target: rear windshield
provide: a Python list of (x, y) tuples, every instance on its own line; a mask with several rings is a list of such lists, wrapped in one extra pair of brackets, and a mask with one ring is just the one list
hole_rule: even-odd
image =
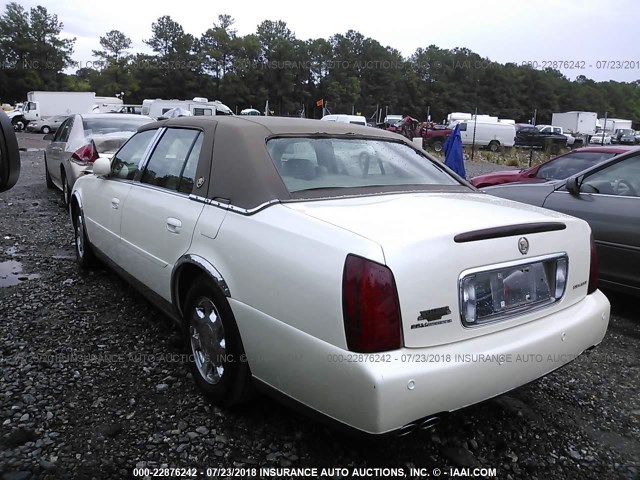
[(130, 118), (125, 119), (106, 115), (105, 118), (83, 118), (85, 136), (94, 135), (100, 135), (111, 134), (121, 132), (129, 132), (130, 137), (141, 126), (151, 122), (152, 120), (146, 117)]
[(565, 179), (582, 171), (592, 166), (614, 157), (618, 153), (604, 152), (573, 152), (557, 158), (541, 165), (536, 174), (536, 178), (555, 179)]
[(458, 181), (430, 160), (411, 147), (398, 142), (368, 139), (306, 138), (275, 138), (267, 141), (267, 149), (274, 163), (290, 193), (321, 189), (336, 189), (385, 186), (460, 185)]
[(121, 118), (110, 116), (107, 113), (105, 118), (83, 118), (84, 135), (87, 139), (91, 138), (99, 154), (108, 154), (115, 153), (137, 130), (141, 126), (154, 121), (147, 117)]

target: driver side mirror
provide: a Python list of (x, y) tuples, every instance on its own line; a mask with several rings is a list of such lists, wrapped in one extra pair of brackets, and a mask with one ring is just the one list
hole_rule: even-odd
[(8, 190), (16, 184), (19, 177), (20, 169), (20, 154), (16, 136), (12, 124), (4, 111), (0, 111), (0, 192)]
[(580, 194), (580, 183), (577, 176), (567, 178), (566, 187), (569, 193), (572, 195), (576, 196)]

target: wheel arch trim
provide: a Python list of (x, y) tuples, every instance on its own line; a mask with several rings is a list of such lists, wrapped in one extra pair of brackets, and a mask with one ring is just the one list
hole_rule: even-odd
[(231, 294), (230, 290), (226, 281), (218, 269), (206, 259), (198, 255), (190, 254), (186, 254), (179, 259), (174, 266), (171, 277), (171, 292), (172, 302), (181, 317), (183, 314), (181, 300), (179, 295), (180, 289), (180, 273), (183, 268), (188, 265), (192, 265), (197, 267), (205, 274), (214, 281), (219, 288), (221, 292), (225, 297), (230, 298)]

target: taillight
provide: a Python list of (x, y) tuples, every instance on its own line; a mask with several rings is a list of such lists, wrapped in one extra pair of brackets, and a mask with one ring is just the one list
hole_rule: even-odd
[(587, 294), (593, 293), (598, 287), (598, 260), (595, 242), (592, 234), (591, 233), (590, 244), (591, 242), (590, 251), (591, 251), (590, 258), (590, 268), (588, 286)]
[(394, 278), (391, 271), (388, 267), (354, 255), (347, 255), (343, 275), (343, 313), (347, 343), (350, 351), (366, 353), (378, 352), (396, 349), (401, 347), (401, 322), (399, 302)]
[(99, 157), (93, 141), (88, 144), (83, 146), (78, 149), (72, 154), (71, 159), (79, 163), (86, 164), (95, 162)]

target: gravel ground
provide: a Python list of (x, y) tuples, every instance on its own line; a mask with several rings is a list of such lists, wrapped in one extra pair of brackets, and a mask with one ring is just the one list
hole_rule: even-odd
[[(245, 467), (405, 467), (441, 468), (450, 477), (449, 467), (495, 467), (498, 479), (543, 478), (566, 479), (640, 479), (640, 335), (637, 302), (624, 296), (612, 296), (613, 314), (610, 329), (602, 345), (568, 366), (540, 380), (499, 397), (455, 413), (433, 429), (400, 438), (372, 440), (347, 437), (264, 397), (257, 397), (252, 403), (233, 411), (221, 410), (204, 400), (189, 377), (178, 342), (168, 320), (114, 274), (106, 270), (81, 275), (74, 263), (71, 226), (58, 192), (45, 189), (42, 151), (27, 151), (22, 154), (23, 169), (19, 185), (0, 195), (0, 266), (24, 269), (17, 275), (0, 271), (0, 284), (10, 278), (20, 283), (0, 289), (1, 378), (0, 383), (0, 471), (2, 480), (41, 478), (97, 479), (133, 478), (133, 467)], [(489, 163), (467, 164), (471, 176), (504, 167)], [(20, 144), (34, 149), (42, 146), (38, 136), (20, 134)]]

